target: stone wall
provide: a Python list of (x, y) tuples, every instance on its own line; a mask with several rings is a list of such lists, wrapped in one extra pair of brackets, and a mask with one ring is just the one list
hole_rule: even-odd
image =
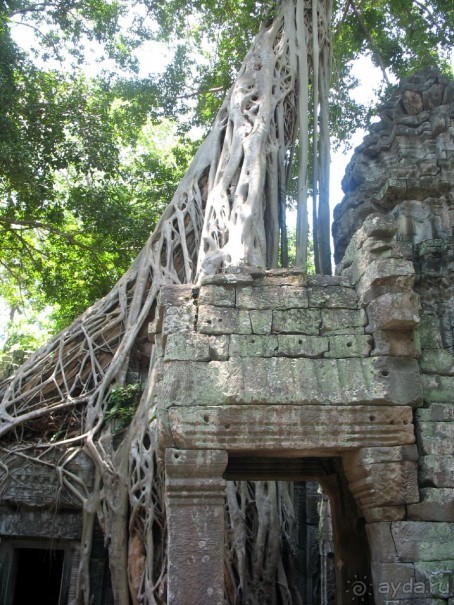
[[(246, 476), (252, 468), (258, 477), (276, 477), (279, 460), (298, 459), (307, 472), (307, 460), (329, 459), (334, 471), (324, 481), (333, 506), (334, 547), (337, 566), (347, 568), (343, 576), (337, 578), (339, 603), (373, 592), (376, 603), (435, 605), (451, 603), (454, 597), (453, 388), (454, 384), (453, 289), (454, 88), (451, 82), (430, 72), (403, 82), (395, 96), (383, 109), (381, 120), (357, 150), (345, 178), (346, 197), (335, 213), (334, 232), (338, 265), (337, 276), (312, 278), (290, 271), (263, 272), (242, 270), (204, 280), (200, 288), (172, 287), (162, 290), (159, 315), (149, 330), (161, 356), (154, 377), (161, 445), (184, 494), (199, 489), (202, 458), (190, 452), (202, 450), (206, 459), (224, 452), (225, 477)], [(356, 508), (367, 523), (368, 547), (354, 542), (358, 516), (347, 523), (339, 512)], [(371, 576), (361, 575), (351, 551), (370, 549)], [(214, 481), (218, 470), (203, 470), (204, 485)], [(288, 464), (286, 479), (301, 480), (292, 467)], [(185, 463), (178, 472), (178, 458), (193, 460), (192, 466)], [(334, 477), (346, 487), (336, 493)], [(204, 549), (193, 557), (207, 560)], [(183, 532), (200, 531), (187, 525)], [(177, 502), (172, 482), (172, 503)], [(350, 493), (356, 501), (346, 502)]]
[[(415, 270), (394, 245), (395, 229), (386, 220), (369, 219), (352, 244), (354, 263), (347, 264), (338, 277), (309, 277), (295, 271), (241, 272), (206, 278), (201, 287), (175, 286), (162, 289), (159, 312), (149, 331), (159, 353), (152, 396), (158, 404), (161, 447), (175, 474), (176, 455), (184, 461), (193, 450), (227, 453), (225, 475), (231, 478), (277, 478), (300, 481), (309, 475), (323, 485), (332, 500), (337, 563), (343, 562), (337, 577), (338, 603), (347, 599), (349, 582), (368, 573), (366, 544), (358, 532), (359, 516), (370, 523), (406, 521), (408, 504), (419, 502), (413, 410), (422, 405), (422, 388), (419, 370), (416, 328), (419, 322), (419, 300), (412, 290)], [(190, 501), (194, 491), (201, 491), (201, 471), (194, 460), (192, 464), (185, 463), (177, 480), (172, 478), (169, 506), (175, 505), (174, 481)], [(173, 518), (183, 517), (186, 544), (203, 530), (188, 524), (182, 497)], [(308, 462), (321, 458), (334, 466), (327, 475), (308, 470)], [(382, 255), (387, 239), (395, 262)], [(292, 466), (284, 461), (298, 458), (299, 475)], [(205, 470), (204, 482), (216, 479)], [(277, 470), (279, 459), (282, 463), (281, 476)]]
[[(381, 262), (388, 267), (400, 266), (399, 279), (394, 283), (381, 284), (389, 303), (391, 292), (398, 293), (402, 281), (408, 280), (407, 271), (411, 263), (415, 274), (409, 301), (419, 297), (419, 328), (410, 339), (405, 329), (390, 338), (387, 328), (392, 322), (392, 314), (382, 312), (382, 302), (366, 308), (370, 322), (382, 322), (375, 336), (375, 345), (396, 357), (404, 353), (418, 358), (423, 387), (423, 405), (414, 413), (418, 451), (418, 486), (420, 502), (408, 504), (406, 520), (370, 528), (370, 543), (382, 544), (382, 553), (375, 556), (374, 581), (383, 584), (383, 595), (392, 579), (400, 587), (391, 599), (399, 603), (418, 598), (422, 604), (429, 597), (438, 601), (454, 598), (454, 542), (453, 533), (454, 511), (454, 361), (453, 335), (454, 313), (454, 83), (428, 71), (403, 81), (395, 95), (382, 109), (380, 122), (374, 125), (372, 132), (356, 150), (343, 182), (346, 196), (335, 212), (334, 233), (338, 260), (342, 259), (338, 267), (339, 274), (351, 276), (353, 283), (359, 283), (362, 270), (359, 259), (365, 255), (366, 263)], [(373, 221), (390, 226), (377, 232), (377, 240), (369, 254), (362, 244), (364, 229)], [(410, 324), (411, 317), (404, 318), (401, 310), (402, 327)], [(394, 308), (407, 306), (395, 296)]]

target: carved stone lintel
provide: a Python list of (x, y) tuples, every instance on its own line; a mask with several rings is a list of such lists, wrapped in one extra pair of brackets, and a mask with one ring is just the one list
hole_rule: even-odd
[(220, 450), (189, 450), (167, 449), (165, 453), (166, 477), (166, 498), (168, 521), (168, 605), (201, 605), (223, 605), (224, 500), (225, 482), (222, 477), (227, 465), (227, 452)]

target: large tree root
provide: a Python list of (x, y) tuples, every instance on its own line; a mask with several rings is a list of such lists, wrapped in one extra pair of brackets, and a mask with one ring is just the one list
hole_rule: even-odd
[[(285, 263), (285, 194), (298, 127), (302, 162), (299, 174), (298, 220), (299, 264), (304, 264), (307, 235), (306, 205), (310, 87), (318, 89), (326, 105), (329, 71), (329, 38), (330, 0), (284, 0), (274, 20), (262, 28), (246, 58), (235, 83), (221, 107), (210, 134), (200, 148), (174, 196), (140, 255), (112, 291), (26, 362), (2, 386), (3, 400), (0, 409), (0, 431), (3, 441), (0, 463), (7, 478), (9, 456), (29, 443), (40, 450), (39, 460), (45, 464), (45, 453), (57, 448), (62, 454), (55, 466), (64, 488), (77, 498), (84, 510), (77, 603), (89, 604), (90, 596), (88, 565), (94, 519), (97, 514), (108, 546), (116, 605), (126, 605), (131, 597), (134, 604), (161, 605), (166, 602), (166, 519), (163, 495), (163, 476), (156, 457), (157, 447), (152, 396), (154, 358), (146, 339), (146, 326), (153, 319), (161, 285), (196, 282), (206, 275), (226, 270), (230, 265), (278, 266), (280, 245)], [(226, 508), (226, 603), (300, 603), (288, 562), (292, 550), (293, 520), (291, 485), (270, 482), (228, 484)], [(106, 415), (113, 390), (135, 380), (147, 383), (134, 419), (116, 448)], [(68, 469), (68, 464), (81, 451), (90, 457), (95, 467), (96, 485), (90, 486)], [(320, 115), (321, 130), (317, 147), (326, 151), (326, 108), (323, 104)], [(317, 41), (312, 52), (313, 31)]]

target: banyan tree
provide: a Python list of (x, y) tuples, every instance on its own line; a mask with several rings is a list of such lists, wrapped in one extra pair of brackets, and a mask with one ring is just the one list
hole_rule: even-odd
[[(2, 384), (0, 465), (8, 482), (8, 466), (13, 455), (34, 459), (35, 464), (55, 467), (62, 489), (68, 490), (84, 509), (76, 603), (90, 604), (89, 559), (95, 518), (100, 523), (108, 550), (114, 596), (117, 605), (166, 603), (166, 514), (163, 495), (163, 474), (158, 457), (153, 390), (155, 351), (146, 338), (148, 324), (153, 320), (161, 285), (199, 283), (205, 275), (233, 271), (238, 267), (275, 268), (288, 263), (286, 220), (287, 191), (291, 175), (297, 174), (297, 242), (296, 265), (304, 271), (307, 260), (308, 216), (307, 201), (309, 189), (314, 200), (314, 244), (318, 272), (330, 273), (328, 186), (329, 174), (328, 95), (331, 60), (330, 25), (333, 0), (281, 0), (274, 17), (263, 24), (207, 136), (141, 253), (112, 291), (34, 355)], [(226, 603), (260, 603), (266, 590), (266, 603), (300, 603), (289, 563), (283, 563), (283, 543), (293, 540), (292, 484), (230, 482), (226, 492)], [(137, 400), (134, 415), (118, 433), (111, 422), (113, 401), (126, 392)], [(95, 481), (89, 484), (71, 470), (71, 462), (82, 452), (95, 468)], [(278, 527), (278, 538), (270, 549), (258, 556), (259, 545)]]

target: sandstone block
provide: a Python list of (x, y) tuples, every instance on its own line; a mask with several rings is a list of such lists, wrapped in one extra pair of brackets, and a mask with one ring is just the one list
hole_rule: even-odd
[(373, 340), (371, 336), (359, 334), (348, 334), (346, 335), (337, 335), (329, 336), (329, 349), (324, 356), (326, 358), (337, 358), (360, 357), (368, 357), (371, 351)]
[(420, 481), (423, 487), (430, 486), (452, 488), (454, 487), (454, 468), (452, 456), (434, 455), (428, 455), (420, 457)]
[(442, 403), (451, 401), (454, 393), (454, 376), (447, 376), (423, 374), (422, 379), (424, 398), (427, 403)]
[(363, 466), (346, 466), (346, 475), (348, 479), (350, 489), (362, 510), (369, 508), (375, 509), (382, 507), (402, 506), (406, 504), (419, 502), (419, 495), (417, 475), (417, 462), (403, 461), (374, 464)]
[[(252, 450), (276, 455), (307, 455), (308, 450), (315, 455), (336, 452), (364, 446), (369, 447), (385, 444), (389, 446), (411, 444), (414, 438), (411, 423), (411, 408), (384, 406), (378, 408), (370, 406), (265, 405), (261, 404), (241, 405), (193, 405), (187, 408), (172, 406), (168, 409), (169, 426), (176, 446), (189, 449), (227, 449), (231, 452), (247, 452)], [(375, 422), (367, 421), (371, 414), (375, 414)]]
[(286, 285), (302, 287), (306, 285), (307, 281), (307, 274), (297, 269), (286, 268), (282, 269), (275, 269), (268, 271), (266, 271), (264, 277), (260, 281), (260, 285), (267, 286)]
[(308, 304), (307, 288), (286, 285), (278, 286), (272, 285), (264, 287), (256, 286), (248, 288), (242, 288), (238, 290), (237, 301), (238, 308), (253, 309), (299, 308), (307, 308)]
[(424, 585), (415, 587), (415, 569), (413, 563), (402, 563), (397, 561), (392, 563), (383, 563), (374, 566), (374, 582), (379, 596), (388, 600), (394, 600), (407, 599), (416, 597), (426, 596), (426, 590)]
[(197, 330), (199, 333), (210, 334), (249, 334), (252, 332), (251, 321), (248, 311), (231, 308), (218, 307), (202, 305), (198, 308)]
[(376, 298), (370, 302), (367, 308), (367, 314), (369, 322), (367, 329), (368, 334), (377, 331), (377, 329), (403, 331), (413, 330), (419, 324), (419, 297), (414, 293), (400, 293), (396, 294), (385, 294)]
[(163, 396), (168, 405), (190, 405), (194, 403), (221, 405), (225, 403), (302, 404), (307, 403), (328, 405), (373, 403), (377, 405), (395, 404), (400, 405), (417, 405), (420, 400), (420, 389), (418, 377), (408, 360), (398, 365), (393, 359), (371, 358), (355, 358), (335, 360), (275, 357), (267, 358), (235, 358), (225, 362), (204, 363), (193, 361), (178, 361), (167, 363), (163, 383)]
[(276, 285), (268, 285), (267, 287), (253, 286), (239, 289), (237, 295), (237, 304), (238, 308), (251, 309), (267, 309), (278, 308), (283, 306), (281, 287)]
[(308, 292), (307, 288), (299, 288), (287, 285), (283, 285), (281, 288), (281, 295), (283, 303), (286, 308), (306, 308), (308, 305)]
[(373, 523), (385, 521), (391, 521), (404, 520), (406, 517), (406, 507), (402, 505), (400, 506), (381, 506), (377, 508), (364, 508), (362, 511), (367, 522), (369, 523)]
[(358, 306), (356, 292), (354, 288), (350, 288), (337, 286), (313, 286), (308, 289), (309, 303), (309, 307), (319, 307), (338, 308), (357, 309)]
[(424, 584), (428, 595), (437, 598), (445, 599), (454, 597), (454, 561), (452, 558), (446, 561), (426, 562), (415, 562), (415, 580)]
[(399, 521), (391, 524), (391, 530), (396, 546), (397, 555), (400, 561), (443, 561), (453, 558), (452, 545), (454, 542), (454, 525), (446, 523), (406, 521)]
[(240, 287), (252, 285), (255, 280), (255, 276), (249, 273), (227, 273), (223, 274), (206, 275), (202, 278), (201, 283), (201, 288), (207, 285), (224, 286), (236, 286)]
[(297, 357), (320, 358), (329, 351), (329, 338), (309, 335), (278, 334), (278, 355), (288, 357)]
[(454, 421), (454, 407), (452, 403), (432, 403), (427, 407), (421, 408), (416, 411), (416, 419), (421, 422), (433, 422)]
[(213, 361), (227, 361), (229, 357), (230, 335), (216, 335), (214, 336), (209, 336), (209, 349), (210, 359)]
[(438, 349), (436, 350), (424, 350), (420, 359), (420, 366), (423, 373), (433, 373), (454, 376), (454, 357), (448, 349)]
[(432, 315), (422, 314), (421, 313), (419, 331), (422, 350), (426, 351), (432, 349), (434, 349), (437, 353), (443, 348), (440, 335), (439, 328), (436, 317)]
[(273, 315), (273, 310), (251, 310), (249, 312), (251, 324), (252, 334), (271, 334), (272, 329)]
[(186, 333), (193, 331), (196, 318), (196, 310), (195, 306), (192, 302), (181, 306), (169, 307), (164, 314), (162, 326), (162, 335), (166, 336), (170, 334), (181, 332)]
[(418, 422), (416, 426), (416, 431), (420, 453), (424, 455), (445, 455), (449, 456), (454, 454), (454, 422)]
[(236, 292), (234, 286), (216, 286), (208, 284), (200, 288), (198, 299), (198, 305), (209, 305), (225, 307), (234, 307), (236, 303)]
[(454, 525), (446, 523), (406, 521), (398, 521), (394, 522), (380, 522), (367, 525), (366, 528), (371, 548), (371, 559), (382, 563), (407, 562), (416, 562), (444, 561), (452, 559), (452, 546), (454, 534)]
[(187, 304), (192, 302), (193, 296), (193, 286), (191, 285), (181, 284), (183, 285), (162, 286), (160, 290), (159, 299), (159, 304), (163, 307), (185, 306)]
[(231, 357), (270, 357), (277, 356), (279, 347), (278, 346), (278, 337), (275, 335), (231, 335), (230, 354)]
[(412, 330), (408, 331), (384, 330), (377, 330), (373, 333), (374, 347), (371, 353), (372, 356), (380, 356), (403, 357), (419, 358), (421, 351), (419, 336), (418, 331)]
[(328, 275), (316, 274), (314, 275), (307, 276), (306, 282), (307, 286), (319, 286), (326, 287), (335, 286), (352, 287), (352, 285), (349, 281), (344, 279), (341, 275)]
[(368, 447), (359, 449), (344, 456), (344, 466), (364, 465), (375, 464), (383, 462), (393, 462), (408, 461), (417, 462), (419, 457), (417, 447), (416, 445), (404, 445), (406, 446), (386, 447)]
[(358, 285), (358, 294), (365, 305), (375, 298), (384, 294), (391, 293), (398, 293), (411, 290), (414, 280), (414, 271), (413, 264), (409, 261), (394, 258), (380, 259), (371, 262), (366, 269)]
[(6, 536), (23, 537), (30, 539), (30, 537), (60, 540), (80, 540), (82, 535), (82, 516), (80, 511), (60, 511), (57, 513), (53, 510), (42, 510), (22, 508), (18, 510), (13, 510), (9, 507), (0, 508), (0, 530), (2, 537)]
[(167, 338), (165, 347), (164, 358), (165, 361), (185, 360), (210, 361), (209, 337), (205, 335), (195, 334), (191, 334), (189, 339), (187, 334), (181, 333), (171, 333)]
[(421, 499), (421, 503), (409, 505), (408, 510), (408, 519), (418, 521), (440, 521), (454, 523), (454, 488), (422, 488), (420, 491)]
[(384, 522), (371, 523), (367, 524), (366, 528), (370, 550), (372, 565), (372, 572), (377, 569), (376, 563), (392, 563), (398, 560), (396, 547), (391, 530), (392, 523), (383, 521)]
[(284, 310), (274, 310), (272, 313), (272, 333), (297, 333), (313, 335), (318, 335), (321, 318), (319, 309), (286, 309)]
[(354, 310), (350, 309), (326, 309), (321, 309), (321, 318), (322, 322), (321, 327), (321, 334), (331, 335), (332, 334), (341, 334), (364, 333), (364, 326), (366, 325), (367, 321), (365, 313), (363, 309)]
[(418, 91), (414, 90), (404, 90), (401, 97), (403, 106), (405, 107), (406, 113), (412, 115), (420, 113), (424, 108), (422, 93)]

